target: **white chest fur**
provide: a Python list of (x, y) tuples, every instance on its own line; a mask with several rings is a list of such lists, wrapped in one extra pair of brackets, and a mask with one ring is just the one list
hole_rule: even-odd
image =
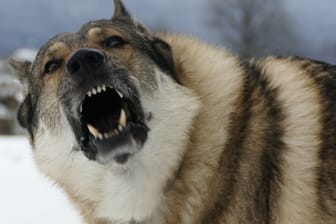
[(163, 200), (163, 190), (167, 181), (172, 175), (181, 160), (190, 129), (192, 125), (192, 121), (198, 110), (199, 102), (188, 90), (175, 84), (168, 78), (162, 76), (160, 81), (165, 82), (152, 94), (141, 94), (143, 107), (147, 112), (149, 111), (153, 114), (153, 118), (148, 125), (150, 129), (147, 140), (141, 152), (136, 154), (123, 166), (112, 164), (104, 166), (86, 159), (82, 152), (75, 152), (71, 150), (76, 143), (70, 127), (66, 120), (61, 121), (59, 129), (65, 130), (53, 135), (47, 128), (41, 128), (40, 137), (36, 138), (35, 147), (35, 158), (41, 170), (53, 179), (66, 185), (71, 191), (76, 193), (78, 197), (92, 201), (97, 205), (94, 212), (96, 217), (121, 222), (131, 220), (142, 221), (152, 216)]

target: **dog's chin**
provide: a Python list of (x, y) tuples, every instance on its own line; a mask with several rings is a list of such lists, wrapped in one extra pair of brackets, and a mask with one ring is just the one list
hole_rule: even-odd
[[(96, 161), (100, 163), (105, 165), (106, 164), (114, 163), (120, 165), (126, 164), (133, 155), (134, 155), (141, 150), (142, 146), (136, 143), (130, 134), (124, 134), (126, 135), (120, 137), (120, 139), (116, 140), (109, 140), (97, 141), (95, 142), (97, 151), (96, 157)], [(113, 150), (110, 149), (112, 148)]]
[(73, 130), (81, 133), (79, 136), (82, 150), (89, 159), (104, 164), (114, 162), (118, 164), (125, 164), (131, 156), (140, 151), (147, 138), (148, 127), (145, 123), (143, 111), (139, 101), (137, 101), (138, 97), (134, 98), (129, 98), (125, 97), (122, 91), (103, 85), (88, 91), (79, 107), (81, 130)]
[(89, 147), (90, 147), (89, 151), (95, 152), (92, 159), (104, 165), (108, 164), (113, 163), (120, 165), (126, 164), (131, 157), (141, 150), (142, 144), (136, 141), (133, 136), (128, 126), (122, 132), (117, 135), (110, 138), (99, 139), (92, 136), (89, 137)]

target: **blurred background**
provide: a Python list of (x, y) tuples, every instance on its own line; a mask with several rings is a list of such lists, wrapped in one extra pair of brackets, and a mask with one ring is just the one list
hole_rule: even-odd
[[(114, 9), (113, 0), (59, 0), (55, 1), (37, 0), (1, 0), (0, 5), (0, 175), (1, 182), (0, 189), (0, 223), (13, 224), (32, 223), (72, 223), (82, 223), (77, 213), (70, 205), (59, 189), (55, 187), (38, 172), (31, 157), (31, 151), (26, 137), (17, 137), (25, 132), (18, 127), (16, 120), (16, 110), (22, 98), (20, 85), (11, 74), (7, 66), (7, 61), (9, 57), (33, 60), (39, 47), (57, 33), (77, 31), (81, 25), (91, 20), (111, 17)], [(169, 0), (164, 1), (150, 0), (123, 0), (127, 7), (134, 16), (152, 30), (179, 32), (197, 37), (211, 43), (225, 47), (241, 57), (246, 59), (268, 55), (296, 55), (325, 61), (336, 64), (336, 0), (182, 0)]]

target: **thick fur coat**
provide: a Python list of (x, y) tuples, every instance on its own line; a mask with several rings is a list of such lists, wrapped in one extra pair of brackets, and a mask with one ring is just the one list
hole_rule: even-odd
[[(154, 34), (132, 19), (120, 1), (116, 0), (116, 11), (112, 20), (96, 21), (86, 24), (76, 33), (61, 34), (51, 40), (43, 47), (33, 63), (10, 60), (12, 67), (17, 70), (25, 87), (26, 98), (19, 109), (19, 121), (29, 132), (35, 159), (39, 169), (63, 188), (78, 207), (88, 224), (140, 223), (147, 224), (229, 224), (233, 223), (250, 224), (254, 223), (287, 224), (311, 223), (320, 224), (336, 224), (336, 67), (320, 62), (299, 58), (283, 58), (273, 57), (245, 62), (222, 49), (183, 35), (165, 34)], [(88, 100), (87, 91), (96, 91), (95, 82), (101, 85), (111, 85), (110, 94), (116, 104), (127, 100), (126, 106), (120, 106), (117, 111), (126, 111), (128, 127), (107, 142), (99, 143), (99, 128), (83, 128), (80, 118), (81, 113), (91, 113), (92, 108), (84, 108)], [(84, 53), (96, 56), (93, 61), (103, 67), (75, 77), (74, 71), (79, 68), (73, 62)], [(113, 139), (124, 134), (128, 140), (123, 143)], [(78, 110), (78, 103), (83, 101), (84, 109)], [(106, 153), (105, 143), (112, 144)]]

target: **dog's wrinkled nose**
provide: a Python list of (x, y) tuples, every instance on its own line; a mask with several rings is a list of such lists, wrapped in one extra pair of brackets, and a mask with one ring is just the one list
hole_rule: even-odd
[(66, 67), (68, 74), (73, 75), (75, 75), (83, 73), (89, 73), (95, 70), (104, 64), (105, 60), (105, 55), (100, 51), (96, 49), (86, 48), (82, 48), (84, 49), (80, 49), (73, 53), (73, 55), (72, 55), (67, 63)]

